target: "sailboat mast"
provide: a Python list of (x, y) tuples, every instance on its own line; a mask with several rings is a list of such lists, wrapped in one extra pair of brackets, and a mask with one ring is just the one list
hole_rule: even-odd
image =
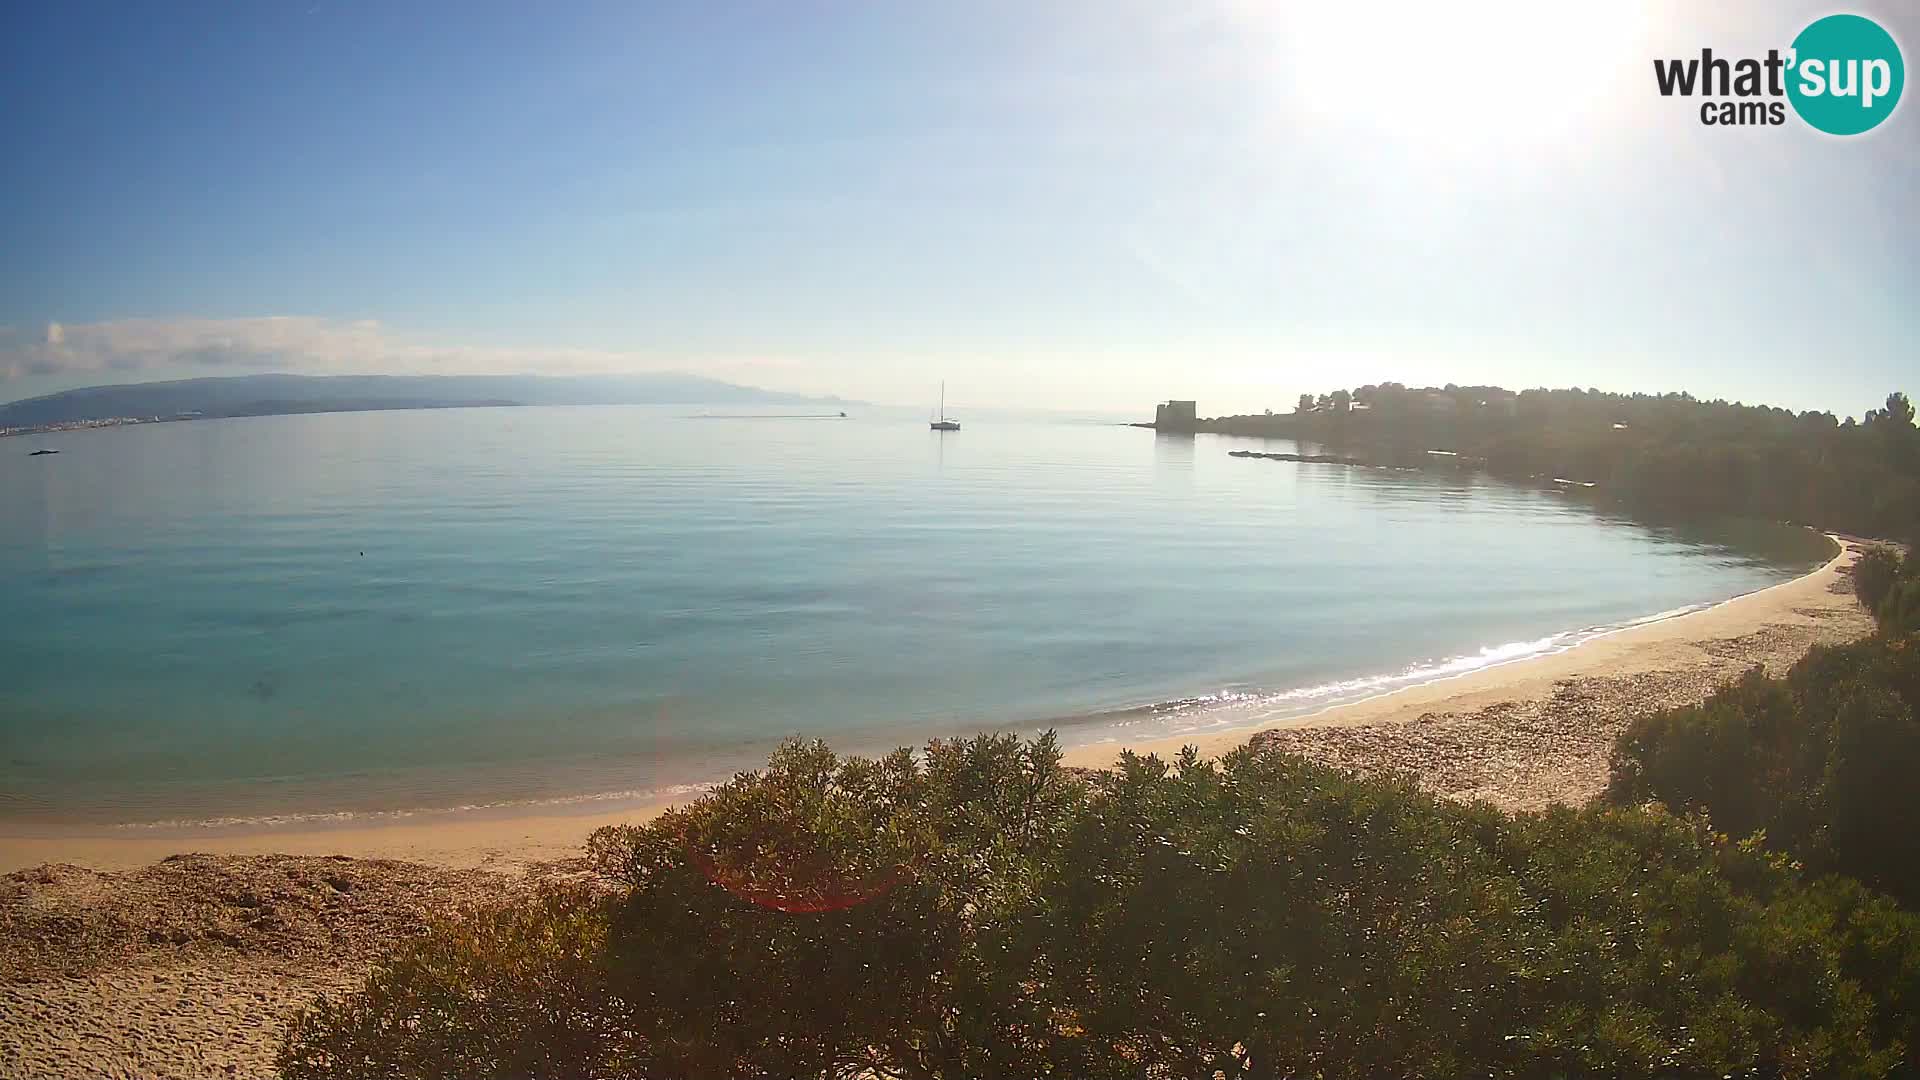
[(950, 431), (959, 431), (960, 425), (956, 422), (948, 419), (945, 414), (945, 383), (943, 379), (940, 384), (940, 389), (938, 401), (938, 410), (931, 424), (932, 428), (943, 432)]

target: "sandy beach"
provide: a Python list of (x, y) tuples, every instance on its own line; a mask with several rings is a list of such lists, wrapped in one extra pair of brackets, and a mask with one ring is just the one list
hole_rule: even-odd
[[(1872, 618), (1854, 601), (1848, 572), (1860, 549), (1854, 541), (1833, 537), (1842, 548), (1829, 562), (1807, 575), (1703, 610), (1621, 630), (1565, 651), (1420, 685), (1264, 728), (1244, 728), (1132, 743), (1124, 749), (1170, 757), (1189, 744), (1211, 757), (1250, 742), (1363, 771), (1407, 773), (1438, 794), (1487, 801), (1509, 809), (1537, 809), (1554, 802), (1581, 803), (1599, 793), (1606, 784), (1608, 748), (1626, 722), (1646, 711), (1699, 701), (1720, 683), (1758, 664), (1777, 673), (1816, 645), (1852, 640), (1872, 632)], [(1123, 748), (1119, 743), (1076, 747), (1068, 753), (1069, 765), (1107, 767)]]
[[(650, 818), (660, 806), (627, 806), (601, 813), (418, 819), (382, 826), (190, 834), (122, 831), (70, 836), (0, 836), (0, 933), (9, 944), (0, 962), (0, 1076), (271, 1076), (271, 1054), (291, 1013), (315, 994), (351, 987), (387, 951), (438, 913), (502, 897), (547, 879), (582, 875), (581, 842), (599, 825)], [(1853, 600), (1847, 573), (1858, 547), (1845, 542), (1839, 556), (1807, 576), (1698, 612), (1617, 632), (1566, 651), (1407, 689), (1264, 729), (1240, 729), (1134, 744), (1134, 751), (1170, 754), (1190, 743), (1213, 755), (1250, 742), (1363, 771), (1408, 773), (1437, 793), (1520, 809), (1589, 799), (1605, 786), (1610, 742), (1634, 715), (1699, 699), (1720, 682), (1757, 664), (1780, 671), (1814, 645), (1854, 639), (1872, 628)], [(1111, 763), (1121, 747), (1104, 744), (1072, 749), (1069, 764), (1095, 768)]]

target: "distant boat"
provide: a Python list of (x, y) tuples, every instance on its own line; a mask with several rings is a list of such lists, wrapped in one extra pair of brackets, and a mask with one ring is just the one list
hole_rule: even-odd
[(51, 455), (60, 453), (60, 450), (46, 449), (32, 451), (28, 456), (40, 456)]
[(941, 384), (939, 409), (935, 419), (930, 423), (930, 429), (938, 431), (956, 431), (960, 430), (959, 422), (946, 417), (944, 411), (944, 380)]

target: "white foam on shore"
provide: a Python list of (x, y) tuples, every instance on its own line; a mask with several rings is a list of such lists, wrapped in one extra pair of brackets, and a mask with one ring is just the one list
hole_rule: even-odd
[(1103, 744), (1216, 732), (1232, 728), (1264, 726), (1348, 705), (1407, 688), (1442, 681), (1509, 664), (1562, 653), (1598, 638), (1716, 607), (1718, 603), (1703, 603), (1678, 607), (1622, 621), (1482, 647), (1475, 652), (1416, 664), (1395, 672), (1357, 677), (1278, 691), (1226, 690), (1079, 718), (1062, 733), (1072, 745)]
[[(1312, 715), (1412, 687), (1463, 676), (1487, 669), (1561, 653), (1601, 637), (1720, 606), (1722, 601), (1682, 606), (1613, 623), (1483, 647), (1474, 652), (1412, 665), (1402, 670), (1274, 691), (1228, 689), (1133, 707), (1016, 726), (1025, 730), (1056, 729), (1068, 745), (1110, 744), (1259, 727)], [(304, 826), (376, 825), (469, 814), (556, 811), (620, 804), (654, 804), (704, 794), (724, 781), (710, 781), (542, 798), (467, 803), (429, 808), (323, 811), (123, 823), (111, 827), (121, 832), (271, 829)]]

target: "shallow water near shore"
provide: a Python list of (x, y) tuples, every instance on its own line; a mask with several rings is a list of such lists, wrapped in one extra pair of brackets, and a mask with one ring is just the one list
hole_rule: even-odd
[(1069, 742), (1173, 734), (1300, 714), (1416, 682), (1569, 647), (1606, 629), (1707, 604), (1784, 580), (1825, 558), (1826, 542), (1802, 530), (1696, 523), (1655, 527), (1608, 517), (1567, 496), (1477, 478), (1229, 458), (1228, 449), (1294, 450), (1292, 443), (1159, 435), (1098, 418), (966, 417), (961, 433), (932, 433), (914, 412), (858, 408), (849, 419), (700, 417), (696, 408), (465, 409), (259, 418), (80, 432), (35, 441), (66, 452), (37, 459), (0, 449), (0, 821), (22, 826), (357, 819), (452, 807), (592, 803), (671, 791), (754, 764), (784, 735), (821, 736), (847, 749), (873, 749), (984, 729), (1058, 727)]

